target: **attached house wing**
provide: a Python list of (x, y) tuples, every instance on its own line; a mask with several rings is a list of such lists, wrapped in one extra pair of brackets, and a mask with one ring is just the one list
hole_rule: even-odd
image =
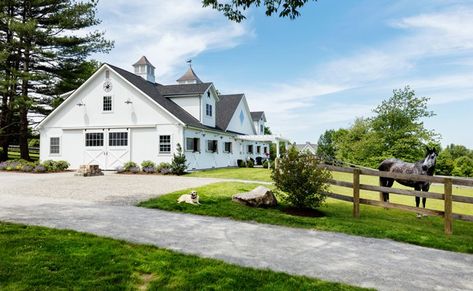
[(237, 108), (245, 94), (233, 94), (231, 95), (219, 95), (220, 99), (216, 106), (216, 123), (217, 127), (222, 128), (220, 129), (226, 130)]

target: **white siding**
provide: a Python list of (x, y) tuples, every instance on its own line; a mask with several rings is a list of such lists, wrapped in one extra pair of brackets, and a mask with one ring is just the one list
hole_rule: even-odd
[[(216, 97), (213, 92), (213, 90), (211, 90), (212, 86), (202, 95), (201, 100), (201, 120), (202, 124), (212, 127), (215, 127), (216, 121), (215, 123), (216, 109)], [(212, 107), (212, 116), (207, 116), (206, 111), (206, 104), (210, 104)], [(210, 92), (210, 97), (208, 96), (208, 92)]]
[[(249, 135), (254, 135), (255, 133), (254, 127), (251, 115), (248, 109), (246, 102), (244, 98), (242, 98), (239, 105), (238, 105), (230, 122), (227, 128), (228, 131), (231, 131)], [(242, 112), (243, 114), (243, 122), (241, 122), (240, 115)]]
[(194, 96), (196, 97), (178, 97), (170, 98), (170, 99), (189, 113), (198, 120), (201, 120), (201, 104), (200, 99), (202, 99), (198, 96)]

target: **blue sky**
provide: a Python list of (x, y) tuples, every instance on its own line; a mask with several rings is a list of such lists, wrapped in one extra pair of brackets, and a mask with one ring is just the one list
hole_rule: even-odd
[(142, 0), (138, 1), (118, 0), (102, 0), (99, 4), (99, 17), (104, 21), (98, 28), (106, 31), (107, 38), (115, 40), (115, 48), (107, 55), (98, 55), (93, 58), (131, 70), (131, 65), (143, 54), (157, 67), (157, 82), (171, 85), (186, 69), (186, 60), (192, 57), (194, 69), (202, 80), (213, 82), (222, 93), (245, 93), (252, 110), (262, 110), (266, 112), (271, 129), (297, 142), (315, 141), (327, 129), (347, 127), (359, 116), (369, 117), (373, 108), (391, 95), (393, 89), (410, 85), (419, 96), (431, 97), (429, 108), (437, 115), (425, 121), (425, 126), (440, 133), (442, 144), (457, 143), (473, 148), (473, 136), (470, 127), (473, 123), (473, 1), (469, 0), (390, 0), (320, 0), (316, 3), (308, 3), (302, 10), (302, 17), (292, 20), (265, 16), (263, 9), (250, 9), (247, 14), (247, 20), (240, 24), (230, 22), (216, 11), (202, 8), (199, 0)]

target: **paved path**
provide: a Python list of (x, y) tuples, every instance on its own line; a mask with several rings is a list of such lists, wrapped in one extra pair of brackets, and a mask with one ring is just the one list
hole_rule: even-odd
[[(151, 244), (191, 254), (220, 259), (235, 264), (260, 268), (268, 268), (293, 274), (298, 274), (365, 287), (372, 287), (382, 290), (473, 290), (473, 255), (462, 254), (431, 249), (385, 240), (357, 237), (340, 234), (233, 221), (231, 220), (183, 214), (119, 205), (82, 199), (62, 199), (59, 195), (37, 196), (32, 194), (42, 189), (30, 188), (30, 195), (19, 195), (0, 191), (0, 220), (21, 223), (81, 231), (140, 243)], [(212, 180), (202, 180), (201, 183), (208, 183)], [(51, 188), (52, 193), (57, 191)]]

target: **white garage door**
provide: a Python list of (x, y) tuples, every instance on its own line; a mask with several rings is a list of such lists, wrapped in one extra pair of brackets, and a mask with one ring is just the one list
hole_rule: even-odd
[(122, 165), (130, 160), (130, 135), (128, 129), (103, 129), (99, 130), (85, 130), (84, 135), (85, 150), (84, 153), (84, 164), (95, 164), (99, 165), (101, 169), (113, 170)]

